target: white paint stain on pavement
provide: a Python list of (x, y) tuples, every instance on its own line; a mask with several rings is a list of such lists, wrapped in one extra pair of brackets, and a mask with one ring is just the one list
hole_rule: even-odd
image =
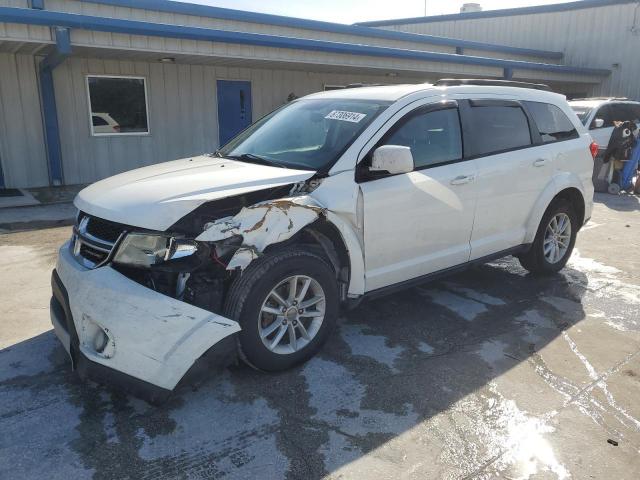
[(329, 442), (321, 448), (324, 458), (325, 468), (330, 472), (349, 462), (356, 456), (361, 456), (362, 452), (349, 440), (355, 436), (364, 436), (371, 433), (387, 433), (396, 435), (408, 430), (417, 423), (418, 417), (409, 404), (404, 406), (406, 413), (402, 415), (364, 408), (361, 404), (365, 396), (366, 389), (347, 368), (334, 362), (315, 357), (305, 365), (302, 372), (307, 381), (310, 398), (310, 406), (316, 410), (313, 418), (324, 423), (342, 439), (330, 435)]
[(520, 409), (515, 401), (505, 398), (498, 390), (493, 381), (484, 392), (472, 394), (457, 402), (446, 412), (436, 415), (430, 422), (430, 430), (435, 438), (443, 446), (437, 462), (443, 465), (447, 474), (442, 477), (447, 479), (462, 478), (470, 478), (486, 480), (497, 478), (508, 478), (522, 480), (529, 479), (543, 473), (557, 479), (566, 479), (571, 476), (568, 470), (557, 458), (547, 436), (555, 430), (550, 421), (558, 414), (554, 411), (541, 416), (534, 416)]
[(402, 347), (394, 347), (388, 346), (388, 340), (383, 336), (369, 334), (365, 333), (366, 327), (362, 325), (352, 324), (344, 324), (340, 327), (341, 335), (350, 347), (352, 354), (369, 357), (378, 362), (386, 365), (394, 371), (397, 371), (393, 365), (396, 360), (404, 350)]
[(599, 374), (587, 358), (587, 357), (580, 352), (576, 344), (566, 332), (563, 332), (563, 337), (569, 346), (571, 350), (584, 366), (588, 373), (590, 378), (594, 381), (596, 386), (603, 392), (608, 403), (615, 413), (614, 414), (622, 424), (628, 427), (628, 422), (640, 432), (640, 421), (627, 412), (627, 410), (620, 406), (611, 393), (608, 388), (605, 376)]
[(427, 354), (431, 354), (435, 351), (434, 347), (430, 345), (425, 342), (421, 341), (420, 343), (419, 341), (417, 348), (422, 352)]
[(446, 282), (446, 285), (456, 291), (473, 300), (492, 306), (502, 306), (507, 304), (501, 299), (483, 292), (460, 286), (457, 284), (449, 282)]
[(495, 367), (504, 362), (510, 360), (505, 355), (505, 351), (507, 344), (499, 340), (488, 341), (483, 342), (478, 352), (479, 356), (488, 364), (493, 367)]
[(417, 288), (418, 292), (422, 295), (430, 298), (433, 302), (446, 308), (468, 321), (473, 321), (478, 315), (486, 312), (487, 308), (483, 303), (446, 291), (437, 289)]

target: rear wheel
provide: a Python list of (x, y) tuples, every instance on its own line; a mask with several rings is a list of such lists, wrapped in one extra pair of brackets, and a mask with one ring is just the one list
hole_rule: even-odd
[(275, 371), (287, 369), (312, 357), (326, 340), (335, 323), (338, 312), (339, 298), (335, 274), (322, 257), (300, 248), (265, 255), (253, 262), (231, 286), (226, 304), (226, 315), (239, 321), (242, 328), (238, 338), (241, 358), (255, 368), (270, 371)]
[(542, 219), (533, 243), (529, 251), (519, 256), (520, 264), (531, 273), (542, 274), (549, 274), (558, 272), (565, 266), (574, 248), (578, 226), (575, 213), (570, 203), (564, 200), (557, 200), (549, 206)]

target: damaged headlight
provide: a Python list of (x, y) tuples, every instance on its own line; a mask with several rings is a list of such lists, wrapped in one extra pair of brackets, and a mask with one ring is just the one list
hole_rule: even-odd
[(112, 262), (129, 266), (140, 267), (149, 267), (170, 261), (182, 259), (198, 252), (198, 244), (195, 240), (181, 239), (159, 234), (146, 234), (130, 233), (124, 238), (117, 251)]

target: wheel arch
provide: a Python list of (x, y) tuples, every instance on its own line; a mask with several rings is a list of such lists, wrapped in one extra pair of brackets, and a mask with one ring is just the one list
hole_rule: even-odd
[[(364, 263), (362, 250), (356, 234), (346, 221), (332, 212), (327, 212), (325, 216), (319, 218), (299, 231), (292, 240), (293, 243), (316, 244), (335, 270), (338, 281), (344, 286), (341, 290), (342, 301), (350, 297), (355, 297), (364, 294)], [(278, 244), (272, 244), (271, 248), (278, 248)]]
[(539, 196), (537, 200), (526, 224), (526, 228), (525, 239), (523, 243), (528, 244), (534, 241), (541, 219), (551, 204), (558, 199), (564, 199), (570, 202), (575, 210), (578, 217), (578, 230), (583, 226), (587, 212), (587, 207), (582, 187), (578, 179), (567, 175), (563, 175), (560, 177), (556, 177), (553, 182), (549, 182), (547, 186)]

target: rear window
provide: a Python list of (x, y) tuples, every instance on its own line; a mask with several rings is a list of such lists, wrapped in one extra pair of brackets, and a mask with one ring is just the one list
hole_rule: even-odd
[(470, 152), (471, 156), (493, 154), (524, 147), (531, 145), (531, 136), (527, 117), (520, 106), (476, 106), (472, 105), (469, 111), (469, 122), (471, 129), (469, 133), (470, 139)]
[(572, 110), (574, 111), (583, 125), (585, 125), (592, 110), (592, 108), (590, 107), (583, 106), (571, 105)]
[(560, 108), (554, 105), (540, 102), (525, 101), (541, 136), (543, 143), (547, 143), (578, 138), (579, 135), (571, 121)]

